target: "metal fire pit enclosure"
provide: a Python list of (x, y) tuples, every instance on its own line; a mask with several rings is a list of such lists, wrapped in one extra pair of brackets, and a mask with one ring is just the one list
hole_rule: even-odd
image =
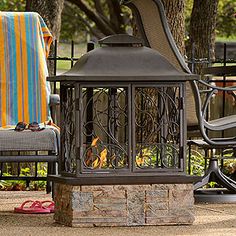
[(114, 184), (141, 184), (164, 183), (191, 183), (197, 179), (186, 175), (185, 151), (186, 145), (185, 98), (185, 81), (198, 79), (198, 76), (178, 71), (175, 67), (156, 51), (143, 46), (140, 40), (132, 36), (126, 35), (114, 35), (100, 41), (101, 47), (91, 51), (83, 56), (70, 70), (63, 74), (53, 77), (49, 77), (48, 81), (60, 81), (61, 107), (61, 138), (60, 175), (51, 176), (52, 180), (73, 185)]
[(139, 81), (144, 83), (149, 82), (171, 82), (192, 80), (198, 78), (196, 75), (188, 74), (178, 70), (164, 57), (156, 51), (152, 49), (142, 46), (141, 40), (128, 35), (112, 35), (100, 41), (102, 47), (93, 50), (82, 56), (78, 62), (73, 67), (73, 68), (61, 75), (49, 78), (50, 81), (77, 82), (88, 82), (92, 81), (101, 82), (118, 82), (122, 81), (126, 82), (131, 81), (135, 82)]

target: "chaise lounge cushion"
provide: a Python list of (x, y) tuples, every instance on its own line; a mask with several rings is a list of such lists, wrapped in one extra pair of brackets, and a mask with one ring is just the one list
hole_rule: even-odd
[(45, 129), (37, 132), (33, 132), (29, 130), (26, 130), (19, 132), (12, 130), (1, 130), (0, 133), (0, 151), (35, 151), (33, 150), (42, 151), (49, 151), (58, 152), (57, 148), (58, 144), (57, 135), (58, 135), (56, 129), (47, 128)]

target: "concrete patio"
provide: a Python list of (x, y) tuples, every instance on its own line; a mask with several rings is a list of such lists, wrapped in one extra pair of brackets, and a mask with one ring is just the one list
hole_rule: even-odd
[(176, 235), (218, 235), (222, 236), (229, 235), (236, 235), (236, 204), (195, 204), (195, 213), (196, 219), (193, 225), (189, 226), (168, 226), (124, 227), (81, 228), (74, 228), (66, 227), (54, 223), (53, 214), (39, 215), (21, 214), (17, 214), (13, 212), (14, 207), (16, 207), (26, 200), (51, 200), (51, 195), (48, 195), (40, 191), (36, 192), (28, 191), (24, 192), (18, 191), (20, 192), (0, 191), (0, 223), (1, 227), (0, 234), (5, 236), (12, 235), (22, 235), (26, 236), (31, 235), (63, 235), (102, 236), (121, 236), (125, 235), (130, 236), (134, 236), (141, 235), (139, 236)]

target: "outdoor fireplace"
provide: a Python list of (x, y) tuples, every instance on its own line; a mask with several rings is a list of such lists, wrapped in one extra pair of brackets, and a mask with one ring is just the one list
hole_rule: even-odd
[(55, 198), (56, 205), (55, 220), (60, 223), (75, 226), (143, 225), (192, 223), (194, 218), (192, 213), (193, 199), (192, 184), (194, 178), (186, 175), (186, 133), (185, 110), (185, 84), (187, 80), (198, 79), (195, 75), (186, 74), (177, 70), (174, 66), (156, 51), (142, 46), (141, 41), (137, 38), (126, 35), (113, 35), (100, 41), (101, 47), (86, 54), (76, 63), (72, 69), (61, 75), (49, 78), (50, 81), (60, 81), (61, 111), (61, 136), (60, 175), (50, 177), (56, 183)]

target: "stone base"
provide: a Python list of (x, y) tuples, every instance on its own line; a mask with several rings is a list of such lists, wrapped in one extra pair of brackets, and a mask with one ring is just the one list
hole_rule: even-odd
[(194, 220), (193, 207), (194, 201), (192, 184), (174, 184), (118, 185), (81, 186), (72, 186), (59, 183), (55, 183), (55, 211), (54, 218), (56, 222), (67, 226), (80, 227), (107, 226), (133, 226), (156, 225), (169, 225), (192, 224)]

